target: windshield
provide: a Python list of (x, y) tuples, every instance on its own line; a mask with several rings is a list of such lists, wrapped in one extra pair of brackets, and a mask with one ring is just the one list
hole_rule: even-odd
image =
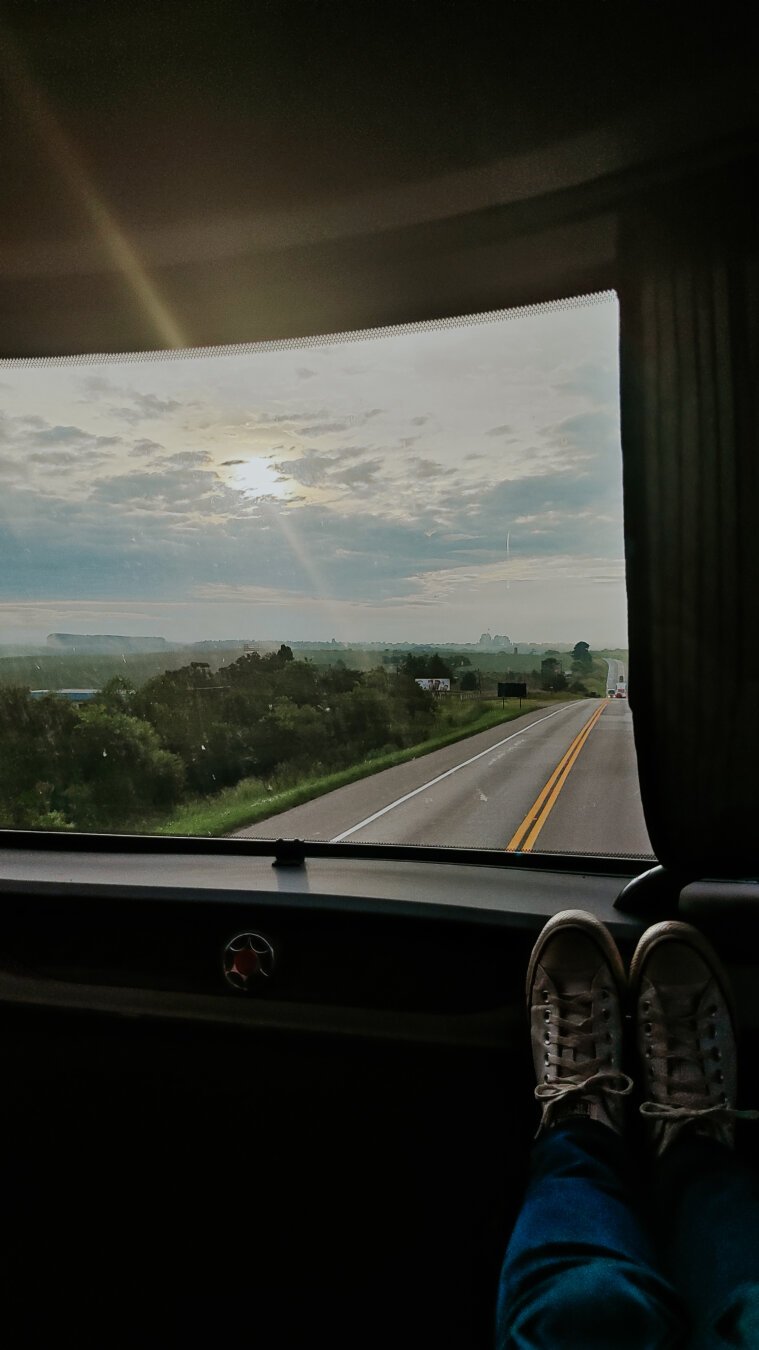
[(342, 840), (606, 854), (651, 854), (640, 804), (627, 685), (616, 296), (607, 293), (579, 300), (367, 333), (218, 350), (0, 363), (0, 739), (0, 824), (5, 827)]

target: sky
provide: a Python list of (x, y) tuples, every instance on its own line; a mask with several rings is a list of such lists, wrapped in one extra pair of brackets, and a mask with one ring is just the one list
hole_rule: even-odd
[(411, 642), (476, 642), (484, 630), (527, 642), (589, 642), (593, 647), (626, 646), (618, 371), (618, 305), (611, 293), (582, 303), (494, 313), (471, 321), (288, 345), (281, 350), (237, 349), (135, 361), (112, 359), (0, 366), (0, 643), (42, 642), (51, 631), (161, 635), (180, 642), (217, 638)]

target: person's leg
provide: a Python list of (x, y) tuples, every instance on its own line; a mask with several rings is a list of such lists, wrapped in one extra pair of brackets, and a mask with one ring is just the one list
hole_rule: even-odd
[(505, 1256), (500, 1282), (497, 1321), (497, 1350), (527, 1347), (587, 1350), (592, 1346), (642, 1350), (681, 1345), (685, 1323), (673, 1288), (657, 1273), (652, 1246), (637, 1216), (635, 1201), (637, 1181), (625, 1142), (613, 1129), (595, 1121), (574, 1117), (545, 1132), (533, 1149), (531, 1181)]
[(497, 1349), (592, 1350), (593, 1346), (652, 1350), (680, 1345), (683, 1320), (674, 1291), (655, 1270), (650, 1245), (634, 1210), (635, 1181), (624, 1137), (625, 1099), (633, 1084), (621, 1071), (624, 970), (611, 934), (592, 916), (571, 910), (549, 921), (535, 946), (527, 973), (527, 997), (542, 1119), (533, 1153), (531, 1182), (504, 1259), (498, 1298), (496, 1336)]
[(734, 1121), (736, 1112), (737, 1070), (733, 1007), (728, 977), (711, 946), (698, 931), (685, 924), (667, 923), (654, 926), (641, 939), (631, 965), (630, 979), (645, 1100), (641, 1107), (649, 1146), (655, 1158), (654, 1186), (667, 1268), (687, 1304), (692, 1324), (692, 1345), (713, 1350), (730, 1347), (759, 1348), (759, 1178), (734, 1155)]
[(694, 1328), (693, 1346), (756, 1349), (759, 1345), (759, 1178), (724, 1144), (694, 1135), (681, 1138), (664, 1154), (657, 1168), (657, 1190), (668, 1233), (668, 1268), (690, 1311)]

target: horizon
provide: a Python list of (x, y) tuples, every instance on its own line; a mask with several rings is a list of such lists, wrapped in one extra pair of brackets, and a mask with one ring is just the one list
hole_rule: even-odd
[[(176, 641), (177, 649), (189, 648), (207, 643), (234, 644), (239, 647), (260, 645), (335, 646), (347, 649), (373, 647), (426, 647), (479, 648), (480, 640), (446, 638), (421, 642), (415, 639), (395, 638), (364, 638), (340, 639), (324, 638), (301, 639), (290, 636), (225, 637), (221, 638), (198, 637), (182, 640), (165, 638), (164, 634), (84, 633), (62, 632), (46, 636), (78, 637), (83, 639), (106, 638), (137, 641), (143, 638), (149, 641), (164, 640), (167, 644), (166, 650), (174, 650), (171, 643)], [(582, 637), (573, 641), (556, 638), (509, 638), (511, 647), (574, 647), (575, 643), (585, 641)], [(75, 647), (57, 649), (42, 640), (38, 642), (21, 643), (0, 641), (0, 652), (4, 647), (29, 646), (42, 653), (58, 654), (75, 653)], [(592, 651), (627, 650), (627, 643), (604, 642), (590, 645)], [(506, 655), (512, 654), (506, 648), (496, 648)]]

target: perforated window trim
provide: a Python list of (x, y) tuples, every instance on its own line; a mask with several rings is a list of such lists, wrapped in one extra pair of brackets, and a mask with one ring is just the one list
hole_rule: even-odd
[(297, 338), (275, 339), (249, 343), (114, 353), (98, 353), (57, 356), (6, 358), (0, 359), (0, 369), (15, 368), (83, 366), (219, 358), (289, 350), (300, 350), (458, 328), (514, 320), (534, 315), (604, 304), (617, 298), (613, 289), (583, 295), (466, 315), (366, 329), (314, 335)]

